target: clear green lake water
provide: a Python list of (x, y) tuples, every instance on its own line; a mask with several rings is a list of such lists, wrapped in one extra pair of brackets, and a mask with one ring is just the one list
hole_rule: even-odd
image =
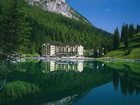
[(4, 67), (4, 65), (0, 65), (0, 105), (140, 105), (140, 62), (110, 62), (88, 61), (27, 61), (25, 62), (9, 64), (8, 67)]

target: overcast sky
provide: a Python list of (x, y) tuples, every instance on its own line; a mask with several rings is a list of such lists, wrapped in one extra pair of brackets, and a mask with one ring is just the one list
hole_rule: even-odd
[(127, 23), (140, 24), (140, 0), (66, 0), (69, 4), (70, 5), (77, 11), (85, 17), (95, 26), (103, 29), (109, 32), (113, 32), (114, 30), (114, 28), (118, 27), (120, 28), (124, 22)]

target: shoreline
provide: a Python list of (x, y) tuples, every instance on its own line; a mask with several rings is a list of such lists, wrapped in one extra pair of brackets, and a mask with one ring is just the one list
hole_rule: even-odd
[(33, 56), (35, 57), (28, 57), (24, 59), (28, 59), (41, 60), (47, 61), (49, 61), (53, 60), (51, 61), (57, 60), (55, 61), (59, 60), (72, 61), (104, 61), (119, 62), (140, 62), (140, 59), (128, 59), (114, 58), (98, 58), (84, 57), (60, 57), (62, 58), (56, 57), (39, 57)]
[(72, 61), (92, 61), (96, 59), (96, 58), (82, 57), (61, 57), (63, 58), (55, 57), (27, 57), (27, 59), (31, 59), (40, 60), (44, 60), (48, 61), (53, 60), (51, 61), (56, 60), (56, 61), (59, 60)]

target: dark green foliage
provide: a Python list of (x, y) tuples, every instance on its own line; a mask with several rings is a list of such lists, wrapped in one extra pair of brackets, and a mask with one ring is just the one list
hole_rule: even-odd
[(129, 39), (132, 40), (130, 39), (134, 38), (135, 30), (135, 28), (133, 24), (132, 24), (130, 25), (129, 26)]
[(124, 44), (124, 48), (128, 48), (129, 34), (129, 29), (128, 24), (124, 24), (122, 27), (121, 34), (121, 40)]
[(128, 25), (126, 23), (124, 30), (125, 34), (124, 35), (124, 48), (128, 48), (128, 45), (129, 41), (128, 43), (129, 39), (128, 41), (129, 37), (129, 32)]
[(136, 31), (136, 33), (140, 32), (140, 25), (137, 24)]
[(0, 12), (0, 21), (2, 22), (0, 26), (0, 30), (4, 30), (0, 32), (0, 40), (2, 52), (6, 53), (6, 55), (9, 54), (18, 52), (23, 53), (28, 53), (32, 54), (41, 52), (40, 51), (41, 45), (47, 41), (48, 42), (56, 41), (61, 42), (67, 44), (74, 44), (74, 43), (78, 44), (82, 44), (87, 49), (91, 49), (95, 48), (99, 49), (104, 48), (109, 51), (112, 47), (112, 39), (111, 34), (104, 31), (93, 26), (82, 17), (77, 20), (68, 18), (61, 15), (44, 11), (43, 10), (39, 8), (34, 6), (30, 6), (23, 0), (2, 0), (4, 1), (0, 1), (1, 4), (2, 2), (2, 8), (0, 5), (0, 9), (4, 9)]
[(17, 14), (18, 12), (17, 16), (18, 20), (17, 18), (17, 28), (16, 33), (18, 37), (17, 39), (18, 39), (17, 43), (18, 47), (17, 45), (18, 49), (17, 47), (17, 52), (23, 53), (27, 53), (28, 51), (28, 47), (30, 47), (29, 44), (29, 38), (31, 34), (31, 28), (29, 23), (27, 19), (29, 17), (27, 17), (25, 13), (24, 15), (24, 8), (23, 8), (25, 4), (25, 2), (21, 0), (17, 0), (17, 8), (16, 6), (17, 10)]
[(135, 28), (133, 24), (127, 25), (129, 24), (125, 24), (122, 26), (121, 35), (121, 42), (125, 43), (124, 44), (124, 48), (128, 48), (129, 46), (129, 42), (133, 41), (135, 37), (135, 33), (136, 35), (139, 31), (140, 33), (140, 25), (137, 25)]
[(70, 19), (60, 15), (43, 11), (43, 10), (36, 7), (27, 7), (25, 13), (30, 17), (30, 21), (32, 25), (33, 31), (32, 30), (31, 42), (35, 43), (36, 47), (36, 49), (34, 50), (38, 51), (40, 47), (45, 41), (49, 42), (53, 41), (57, 41), (68, 44), (73, 43), (82, 44), (87, 49), (95, 48), (96, 47), (98, 48), (105, 47), (109, 49), (111, 48), (110, 43), (112, 43), (112, 38), (111, 40), (110, 34), (92, 26), (88, 23), (82, 20), (76, 21), (78, 20), (72, 19)]
[(113, 43), (113, 49), (118, 49), (120, 44), (120, 42), (119, 31), (117, 27), (114, 32)]
[(26, 50), (28, 46), (27, 46), (31, 28), (30, 29), (29, 24), (26, 20), (26, 16), (23, 11), (23, 6), (24, 8), (25, 2), (22, 0), (16, 0), (12, 1), (10, 0), (6, 0), (4, 1), (0, 1), (1, 5), (1, 9), (0, 30), (0, 45), (1, 49), (0, 54), (2, 57), (6, 57), (7, 55), (14, 54), (18, 52), (20, 52), (24, 53)]
[(121, 29), (121, 42), (125, 41), (124, 40), (125, 28), (125, 24), (124, 24)]
[(14, 10), (15, 6), (14, 8), (15, 5), (11, 3), (12, 5), (13, 6), (1, 4), (1, 15), (0, 30), (1, 30), (0, 33), (0, 40), (1, 38), (0, 42), (1, 56), (5, 56), (9, 54), (10, 53), (14, 53), (15, 49), (16, 49), (14, 45), (14, 44), (16, 40), (15, 41), (16, 37), (15, 34), (16, 34), (15, 30), (16, 26), (14, 25), (16, 25), (15, 21), (15, 17), (16, 17), (14, 13), (15, 13), (15, 8)]

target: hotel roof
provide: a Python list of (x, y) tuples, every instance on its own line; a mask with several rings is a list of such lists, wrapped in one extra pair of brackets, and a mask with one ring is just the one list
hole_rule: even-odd
[(80, 44), (73, 44), (75, 43), (71, 44), (66, 44), (59, 42), (53, 42), (47, 43), (47, 42), (42, 45), (47, 44), (48, 44), (56, 46), (76, 46), (76, 45), (80, 46)]

